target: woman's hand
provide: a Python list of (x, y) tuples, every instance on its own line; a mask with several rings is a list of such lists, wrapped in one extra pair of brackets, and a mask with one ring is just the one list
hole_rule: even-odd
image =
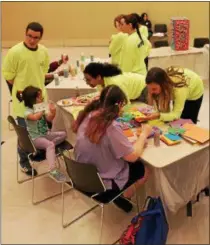
[(160, 117), (160, 113), (153, 113), (151, 114), (146, 114), (146, 116), (141, 118), (140, 116), (138, 119), (138, 120), (143, 122), (144, 121), (154, 120), (159, 118)]
[(152, 132), (152, 127), (150, 125), (146, 124), (144, 125), (142, 125), (142, 131), (141, 136), (142, 134), (145, 135), (146, 139)]

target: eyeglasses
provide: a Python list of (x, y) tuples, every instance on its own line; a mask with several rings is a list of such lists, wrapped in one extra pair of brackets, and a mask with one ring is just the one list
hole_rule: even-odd
[(38, 40), (40, 39), (40, 35), (39, 37), (37, 36), (33, 36), (29, 34), (25, 35), (31, 39)]

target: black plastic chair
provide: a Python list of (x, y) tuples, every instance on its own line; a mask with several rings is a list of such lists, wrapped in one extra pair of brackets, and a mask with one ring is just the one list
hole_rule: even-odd
[(209, 44), (210, 40), (209, 42), (209, 38), (195, 38), (194, 41), (194, 47), (199, 48), (203, 48), (205, 44)]
[[(17, 156), (17, 182), (20, 183), (26, 182), (32, 179), (32, 202), (33, 204), (37, 204), (56, 196), (62, 194), (60, 193), (56, 194), (52, 196), (46, 198), (39, 201), (35, 201), (34, 199), (35, 193), (35, 178), (40, 177), (49, 174), (49, 171), (43, 173), (38, 175), (35, 177), (34, 174), (34, 165), (35, 163), (39, 163), (45, 160), (46, 160), (46, 151), (42, 150), (37, 150), (34, 145), (32, 141), (26, 128), (23, 127), (18, 125), (15, 120), (12, 116), (8, 116), (8, 122), (11, 123), (15, 130), (18, 138), (18, 145), (22, 150), (28, 154), (28, 158), (30, 163), (32, 167), (32, 178), (25, 179), (23, 180), (19, 180), (19, 172), (18, 153)], [(56, 158), (59, 164), (59, 158), (62, 154), (59, 152), (66, 151), (67, 151), (73, 148), (71, 144), (70, 144), (66, 141), (65, 141), (60, 144), (56, 146)]]
[(155, 24), (154, 27), (154, 32), (157, 33), (167, 33), (167, 25), (165, 24)]
[[(62, 185), (62, 224), (64, 228), (68, 227), (98, 207), (101, 207), (101, 218), (100, 233), (100, 237), (99, 242), (101, 243), (103, 225), (104, 211), (104, 206), (112, 203), (125, 192), (128, 187), (126, 189), (119, 191), (114, 191), (111, 193), (107, 191), (99, 174), (96, 167), (91, 164), (86, 164), (77, 162), (68, 157), (64, 154), (62, 154), (66, 165), (67, 172), (69, 176), (71, 181), (71, 185), (75, 190), (92, 199), (96, 204), (91, 208), (85, 212), (68, 223), (64, 222), (65, 207), (64, 206), (64, 182)], [(137, 206), (137, 211), (139, 214), (139, 208), (137, 194), (136, 197), (136, 203), (134, 203), (129, 200), (127, 200)]]
[(169, 46), (169, 45), (168, 41), (155, 41), (154, 43), (154, 47), (157, 48), (161, 47), (165, 47)]

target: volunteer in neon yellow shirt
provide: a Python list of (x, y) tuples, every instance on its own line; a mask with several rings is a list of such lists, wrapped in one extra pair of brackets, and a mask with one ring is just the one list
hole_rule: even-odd
[(142, 74), (128, 73), (122, 73), (122, 71), (116, 66), (111, 64), (105, 63), (94, 63), (94, 62), (87, 65), (84, 70), (84, 76), (86, 81), (88, 85), (92, 87), (96, 87), (96, 86), (100, 89), (109, 85), (116, 85), (120, 87), (125, 94), (129, 102), (131, 100), (136, 100), (143, 101), (142, 97), (144, 93), (143, 93), (146, 87), (145, 80), (145, 76), (141, 75)]
[(116, 34), (112, 34), (109, 46), (109, 53), (111, 56), (111, 63), (117, 65), (119, 65), (120, 61), (121, 53), (124, 42), (128, 36), (127, 34), (120, 32)]
[(195, 123), (197, 123), (197, 119), (202, 102), (204, 91), (204, 87), (202, 79), (194, 72), (190, 70), (185, 68), (175, 67), (170, 67), (165, 70), (157, 67), (154, 67), (149, 70), (146, 78), (146, 82), (148, 91), (148, 103), (152, 105), (153, 103), (160, 112), (148, 115), (147, 120), (159, 119), (163, 121), (172, 121), (180, 118), (187, 119), (191, 119)]
[(149, 36), (148, 29), (146, 26), (140, 24), (139, 30), (142, 36), (143, 36), (148, 39)]
[(145, 58), (148, 57), (152, 46), (148, 39), (139, 32), (139, 24), (137, 18), (132, 14), (130, 15), (126, 15), (121, 19), (122, 26), (121, 28), (123, 32), (128, 34), (128, 38), (126, 39), (122, 48), (122, 51), (120, 59), (120, 67), (123, 72), (131, 72), (138, 73), (144, 75), (146, 75), (147, 71), (145, 63)]
[(118, 15), (114, 20), (114, 25), (118, 32), (118, 33), (112, 35), (111, 38), (109, 45), (109, 53), (111, 56), (111, 63), (117, 65), (119, 65), (121, 52), (123, 44), (125, 40), (128, 36), (126, 33), (121, 32), (121, 22), (120, 22), (123, 15)]
[[(25, 38), (24, 42), (19, 43), (11, 48), (4, 59), (3, 64), (2, 71), (4, 79), (13, 85), (12, 91), (12, 95), (13, 111), (17, 119), (18, 124), (25, 127), (25, 122), (24, 117), (25, 107), (23, 102), (19, 102), (16, 96), (17, 91), (23, 91), (26, 87), (31, 86), (39, 87), (42, 91), (43, 96), (46, 100), (45, 78), (45, 74), (47, 74), (49, 66), (49, 56), (46, 48), (42, 45), (38, 44), (43, 34), (43, 28), (38, 22), (33, 22), (28, 24), (26, 28)], [(32, 170), (27, 157), (26, 153), (19, 149), (20, 160), (20, 164), (24, 172), (28, 175), (32, 175)], [(38, 173), (34, 170), (35, 175)]]

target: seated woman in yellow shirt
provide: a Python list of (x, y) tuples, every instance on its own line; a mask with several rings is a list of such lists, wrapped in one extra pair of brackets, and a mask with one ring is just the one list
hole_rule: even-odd
[(123, 32), (128, 34), (128, 38), (126, 39), (122, 48), (121, 58), (120, 59), (120, 65), (119, 65), (123, 72), (131, 72), (138, 73), (144, 75), (146, 75), (147, 71), (146, 66), (144, 61), (145, 59), (149, 54), (150, 50), (152, 46), (148, 39), (140, 33), (138, 20), (134, 14), (129, 14), (131, 15), (126, 15), (121, 19), (121, 23), (122, 25), (121, 29)]
[(143, 101), (144, 92), (146, 87), (145, 80), (145, 76), (141, 75), (142, 74), (128, 73), (122, 73), (122, 71), (116, 66), (111, 64), (105, 63), (98, 63), (92, 62), (87, 65), (84, 70), (84, 76), (86, 81), (88, 85), (92, 87), (96, 87), (96, 86), (100, 89), (109, 85), (116, 85), (121, 88), (121, 89), (125, 94), (129, 103), (130, 100), (136, 100)]
[(157, 67), (154, 67), (149, 70), (146, 78), (146, 82), (148, 91), (148, 103), (151, 105), (156, 105), (156, 107), (159, 112), (147, 116), (147, 120), (159, 119), (165, 121), (172, 121), (180, 118), (187, 119), (191, 119), (196, 125), (199, 112), (203, 99), (204, 87), (202, 79), (195, 73), (189, 69), (176, 67), (170, 67), (165, 70)]
[(121, 22), (120, 22), (123, 16), (124, 15), (118, 15), (114, 20), (114, 25), (118, 32), (118, 33), (112, 35), (111, 38), (109, 45), (109, 53), (111, 57), (111, 63), (117, 65), (119, 65), (121, 52), (123, 44), (125, 40), (128, 36), (127, 34), (122, 32), (121, 29)]

